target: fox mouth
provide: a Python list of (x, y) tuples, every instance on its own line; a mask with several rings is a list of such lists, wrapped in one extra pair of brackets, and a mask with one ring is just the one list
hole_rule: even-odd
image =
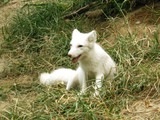
[(81, 56), (80, 54), (79, 56), (72, 58), (72, 62), (75, 63), (78, 61)]

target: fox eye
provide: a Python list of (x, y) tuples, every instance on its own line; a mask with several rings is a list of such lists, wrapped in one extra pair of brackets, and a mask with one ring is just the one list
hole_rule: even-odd
[(78, 49), (79, 48), (83, 47), (83, 45), (78, 45)]

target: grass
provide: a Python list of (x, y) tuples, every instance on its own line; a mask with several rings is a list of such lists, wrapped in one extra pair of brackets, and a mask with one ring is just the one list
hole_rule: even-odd
[(0, 6), (7, 4), (10, 0), (0, 0)]
[[(160, 51), (159, 35), (160, 27), (158, 24), (157, 27), (149, 36), (147, 32), (143, 32), (143, 37), (139, 38), (136, 31), (131, 34), (127, 32), (125, 34), (121, 34), (119, 29), (117, 29), (115, 23), (110, 19), (111, 28), (109, 30), (118, 35), (113, 42), (105, 40), (110, 36), (108, 32), (104, 30), (99, 32), (99, 36), (98, 41), (104, 48), (114, 59), (117, 63), (118, 73), (114, 81), (107, 81), (99, 98), (94, 98), (92, 95), (92, 86), (86, 94), (87, 95), (79, 96), (79, 90), (72, 90), (67, 92), (64, 85), (57, 85), (53, 87), (46, 87), (39, 84), (38, 75), (42, 72), (51, 70), (60, 67), (76, 68), (77, 65), (73, 65), (68, 57), (66, 57), (69, 49), (69, 44), (71, 33), (74, 28), (77, 28), (81, 31), (86, 32), (96, 28), (100, 24), (98, 21), (87, 19), (83, 15), (75, 17), (71, 20), (64, 20), (60, 17), (68, 13), (71, 6), (61, 2), (59, 3), (48, 3), (27, 5), (21, 9), (21, 11), (14, 17), (13, 21), (8, 28), (4, 28), (3, 31), (5, 42), (1, 45), (0, 55), (10, 62), (9, 66), (9, 70), (5, 73), (7, 77), (5, 78), (6, 82), (0, 89), (0, 102), (5, 103), (7, 107), (0, 114), (0, 118), (3, 120), (30, 120), (75, 119), (91, 119), (95, 120), (102, 119), (128, 119), (122, 112), (122, 110), (127, 109), (127, 104), (131, 105), (134, 101), (150, 99), (156, 99), (159, 97), (160, 85), (160, 65), (159, 61)], [(7, 86), (7, 79), (12, 79), (13, 83)], [(23, 75), (27, 75), (31, 77), (25, 79)]]
[[(14, 74), (22, 74), (28, 72), (28, 73), (32, 72), (37, 69), (39, 71), (42, 67), (42, 71), (45, 68), (49, 70), (53, 69), (54, 65), (70, 67), (71, 65), (69, 61), (71, 61), (70, 60), (66, 58), (67, 52), (69, 49), (69, 44), (71, 32), (74, 28), (79, 27), (77, 28), (82, 29), (81, 24), (83, 24), (83, 21), (79, 21), (79, 19), (76, 23), (76, 20), (70, 21), (64, 21), (61, 17), (65, 12), (66, 7), (63, 7), (58, 4), (54, 3), (48, 4), (50, 3), (45, 3), (47, 4), (41, 4), (34, 6), (36, 5), (27, 6), (24, 8), (22, 10), (14, 19), (9, 31), (8, 30), (4, 30), (5, 37), (6, 41), (5, 42), (5, 46), (9, 48), (6, 50), (2, 50), (1, 53), (5, 53), (12, 52), (13, 57), (14, 56), (16, 55), (16, 59), (12, 62), (16, 64), (12, 64), (10, 68), (10, 72), (14, 71)], [(89, 27), (91, 28), (92, 23)], [(85, 21), (86, 23), (87, 25), (87, 21)], [(34, 58), (31, 56), (35, 56)], [(49, 66), (47, 67), (43, 67), (45, 66)], [(32, 9), (32, 11), (29, 10)], [(17, 72), (15, 70), (16, 68)], [(40, 65), (37, 64), (42, 64)], [(50, 67), (49, 69), (47, 68)]]

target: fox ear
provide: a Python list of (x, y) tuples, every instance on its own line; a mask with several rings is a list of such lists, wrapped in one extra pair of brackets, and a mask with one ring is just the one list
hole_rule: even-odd
[(74, 35), (77, 35), (77, 33), (81, 33), (76, 29), (74, 29), (72, 33), (72, 39)]
[(81, 33), (77, 30), (79, 29), (74, 29), (72, 33), (73, 34)]
[(90, 32), (88, 37), (88, 41), (91, 42), (96, 42), (97, 38), (97, 35), (95, 30), (94, 30)]

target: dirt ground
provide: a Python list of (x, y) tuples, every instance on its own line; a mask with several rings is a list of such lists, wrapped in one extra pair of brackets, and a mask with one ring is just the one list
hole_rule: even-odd
[[(0, 5), (0, 45), (2, 44), (3, 40), (3, 31), (2, 33), (4, 26), (6, 26), (11, 20), (12, 22), (12, 17), (16, 14), (17, 10), (19, 10), (25, 3), (24, 4), (23, 0), (10, 0), (9, 3), (4, 4)], [(0, 61), (0, 77), (4, 76), (2, 75), (4, 71), (9, 67), (7, 67), (8, 65), (8, 60), (5, 60), (7, 59), (3, 56), (1, 56)]]
[[(0, 45), (2, 44), (3, 40), (3, 36), (2, 31), (3, 27), (11, 22), (14, 15), (16, 15), (16, 13), (20, 8), (26, 4), (28, 3), (23, 1), (25, 0), (10, 0), (9, 3), (2, 5), (0, 5)], [(1, 78), (2, 76), (3, 78), (3, 73), (8, 67), (8, 60), (5, 59), (5, 56), (1, 56), (0, 60), (0, 89), (1, 87), (1, 86), (6, 87), (6, 89), (10, 86), (16, 84), (26, 84), (31, 81), (32, 78), (31, 77), (26, 75), (27, 76), (19, 76), (19, 77), (15, 79), (16, 78), (4, 78), (6, 79)], [(6, 102), (0, 101), (0, 112), (6, 110), (6, 109), (9, 104), (10, 103)], [(38, 2), (38, 0), (34, 0), (34, 2)], [(32, 1), (27, 1), (30, 2)]]
[[(43, 0), (28, 0), (30, 1), (26, 0), (28, 1), (22, 0), (9, 0), (9, 2), (3, 5), (4, 4), (0, 5), (0, 45), (2, 44), (3, 40), (3, 31), (4, 27), (10, 23), (13, 19), (13, 16), (16, 15), (17, 11), (21, 9), (24, 5), (30, 3), (30, 2), (34, 3), (39, 2), (43, 2)], [(0, 60), (0, 77), (4, 76), (1, 73), (2, 73), (8, 69), (7, 65), (9, 64), (9, 60), (6, 60), (5, 56), (1, 56)]]
[[(144, 31), (149, 34), (147, 35), (152, 35), (157, 28), (157, 24), (160, 24), (160, 16), (155, 15), (148, 7), (144, 7), (142, 8), (137, 10), (133, 12), (128, 14), (126, 17), (128, 17), (129, 21), (129, 28), (128, 30), (128, 26), (124, 25), (125, 24), (123, 19), (117, 19), (114, 24), (115, 25), (110, 25), (109, 29), (105, 29), (112, 35), (107, 39), (111, 40), (113, 39), (117, 36), (116, 34), (112, 34), (112, 29), (117, 29), (117, 32), (121, 34), (125, 34), (128, 32), (133, 33), (131, 32), (137, 31), (139, 38), (143, 37), (143, 33)], [(151, 119), (160, 118), (159, 116), (160, 112), (160, 98), (158, 99), (152, 99), (146, 98), (146, 99), (133, 102), (133, 104), (131, 105), (127, 105), (125, 111), (124, 109), (121, 113), (125, 118), (129, 118), (133, 120), (147, 120)], [(0, 29), (1, 31), (3, 26), (8, 24), (12, 19), (13, 15), (15, 15), (17, 10), (21, 8), (27, 2), (22, 2), (25, 0), (10, 0), (10, 2), (5, 5), (1, 6), (0, 7)], [(0, 79), (0, 86), (7, 86), (15, 84), (15, 80), (11, 79), (13, 78), (9, 78), (4, 80)], [(27, 82), (27, 81), (31, 81), (32, 78), (28, 76), (19, 76), (21, 77), (17, 78), (16, 82), (23, 84)], [(7, 63), (5, 59), (4, 58), (0, 58), (0, 75), (2, 71), (3, 72), (7, 65)], [(0, 111), (6, 109), (6, 106), (10, 103), (1, 103), (0, 101)], [(105, 25), (107, 28), (108, 24), (104, 22), (99, 24), (103, 27), (98, 28), (99, 30), (104, 29)], [(151, 5), (152, 9), (154, 7), (155, 9), (160, 10), (160, 4), (156, 4), (158, 5)], [(0, 45), (2, 41), (3, 43), (3, 38), (1, 32), (0, 33)], [(160, 36), (160, 32), (159, 30), (159, 34)], [(123, 24), (118, 24), (121, 23)]]

